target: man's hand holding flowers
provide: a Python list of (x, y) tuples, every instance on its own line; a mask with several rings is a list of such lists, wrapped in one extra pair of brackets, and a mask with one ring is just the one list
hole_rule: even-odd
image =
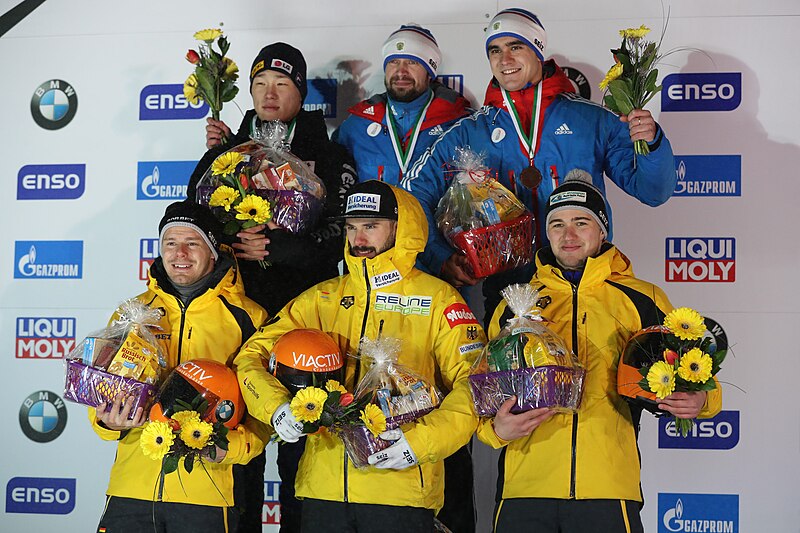
[(275, 412), (272, 417), (272, 425), (279, 437), (286, 442), (297, 442), (299, 438), (305, 435), (303, 431), (303, 423), (298, 420), (292, 412), (289, 402), (284, 402)]
[(664, 398), (659, 401), (658, 408), (669, 412), (677, 418), (684, 419), (692, 419), (697, 418), (705, 404), (707, 393), (703, 391), (695, 392), (676, 392)]

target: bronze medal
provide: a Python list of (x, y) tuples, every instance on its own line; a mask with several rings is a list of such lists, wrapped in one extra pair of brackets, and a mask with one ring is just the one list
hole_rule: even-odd
[(522, 184), (529, 189), (533, 190), (537, 188), (540, 184), (542, 180), (542, 176), (539, 170), (534, 166), (532, 165), (522, 170), (519, 176)]

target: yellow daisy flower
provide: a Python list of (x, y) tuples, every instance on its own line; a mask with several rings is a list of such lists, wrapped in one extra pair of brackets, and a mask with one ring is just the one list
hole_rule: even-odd
[(669, 395), (674, 391), (675, 385), (675, 373), (673, 367), (664, 361), (659, 361), (652, 365), (646, 377), (650, 390), (654, 393), (658, 399), (662, 399)]
[(241, 153), (237, 152), (226, 152), (215, 159), (211, 166), (213, 175), (226, 175), (234, 173), (238, 164), (245, 160)]
[(189, 418), (181, 427), (180, 437), (186, 445), (192, 448), (200, 450), (207, 446), (213, 431), (213, 426), (207, 422), (202, 421), (198, 419), (193, 419)]
[(144, 428), (140, 440), (140, 445), (145, 456), (149, 457), (154, 460), (162, 460), (164, 456), (168, 453), (174, 441), (174, 435), (169, 425), (166, 422), (157, 421), (149, 422)]
[(312, 423), (318, 421), (322, 413), (323, 405), (327, 397), (327, 393), (322, 389), (315, 387), (308, 387), (300, 390), (295, 396), (290, 403), (290, 407), (293, 414), (299, 421)]
[(251, 194), (246, 196), (240, 203), (235, 206), (237, 213), (236, 218), (240, 220), (252, 220), (259, 224), (265, 224), (271, 217), (271, 212), (269, 203), (259, 196)]
[(209, 201), (209, 206), (214, 207), (224, 207), (225, 211), (230, 211), (231, 205), (240, 197), (240, 193), (236, 190), (228, 186), (220, 186), (211, 194)]
[(348, 392), (346, 388), (339, 383), (337, 380), (328, 379), (325, 385), (325, 388), (328, 392), (339, 391), (344, 394), (344, 393)]
[(682, 356), (678, 370), (678, 375), (685, 380), (698, 383), (704, 383), (711, 377), (712, 363), (712, 359), (708, 354), (704, 353), (698, 348), (693, 348)]
[(690, 308), (682, 307), (673, 310), (665, 317), (664, 324), (677, 338), (684, 340), (697, 340), (703, 337), (706, 330), (703, 317), (696, 311)]
[(171, 417), (172, 419), (177, 421), (182, 428), (187, 423), (192, 420), (196, 421), (200, 421), (199, 415), (196, 411), (187, 410), (174, 413)]
[(198, 82), (195, 74), (193, 72), (186, 80), (183, 87), (183, 92), (185, 97), (192, 105), (196, 105), (199, 100), (199, 96), (197, 93)]
[(612, 81), (616, 80), (623, 72), (623, 65), (620, 63), (615, 63), (609, 70), (603, 80), (600, 82), (599, 87), (604, 90), (608, 85)]
[(209, 44), (222, 35), (222, 31), (219, 29), (206, 29), (198, 31), (194, 34), (194, 39), (201, 41), (205, 41)]
[(650, 29), (644, 25), (642, 25), (638, 28), (630, 28), (619, 31), (620, 36), (624, 38), (639, 39), (643, 37), (649, 33)]
[(225, 66), (225, 71), (223, 77), (227, 78), (231, 78), (235, 79), (238, 78), (238, 73), (239, 69), (236, 63), (228, 57), (224, 57), (223, 59)]
[(386, 419), (381, 409), (377, 406), (373, 404), (368, 404), (361, 412), (361, 419), (364, 423), (367, 429), (375, 436), (377, 436), (381, 433), (386, 430)]

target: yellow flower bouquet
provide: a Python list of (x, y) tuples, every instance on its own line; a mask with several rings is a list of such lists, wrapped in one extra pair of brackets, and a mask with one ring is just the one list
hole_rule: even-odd
[[(659, 51), (661, 42), (651, 42), (643, 39), (651, 30), (642, 24), (639, 28), (630, 28), (619, 31), (622, 41), (619, 49), (611, 49), (615, 62), (599, 85), (606, 93), (604, 100), (606, 107), (618, 115), (628, 115), (633, 109), (641, 109), (662, 89), (661, 85), (657, 85), (658, 70), (655, 66), (661, 57)], [(649, 146), (645, 140), (637, 140), (634, 144), (636, 154), (645, 155), (649, 154)]]
[[(618, 366), (617, 386), (619, 395), (642, 402), (643, 407), (658, 414), (669, 414), (657, 409), (658, 402), (675, 392), (712, 391), (718, 386), (714, 377), (718, 373), (725, 358), (727, 349), (718, 347), (707, 331), (703, 317), (696, 311), (689, 307), (676, 308), (666, 316), (662, 325), (651, 326), (635, 333), (627, 343)], [(685, 437), (693, 427), (694, 419), (675, 418), (676, 429)]]
[[(187, 79), (184, 84), (184, 95), (190, 103), (195, 104), (201, 99), (209, 105), (214, 119), (218, 120), (223, 104), (234, 99), (238, 92), (236, 84), (239, 70), (235, 62), (226, 56), (230, 46), (228, 41), (220, 29), (204, 29), (195, 33), (194, 38), (200, 42), (197, 50), (191, 49), (186, 53), (186, 59), (195, 66), (195, 70)], [(214, 49), (215, 42), (219, 50)]]

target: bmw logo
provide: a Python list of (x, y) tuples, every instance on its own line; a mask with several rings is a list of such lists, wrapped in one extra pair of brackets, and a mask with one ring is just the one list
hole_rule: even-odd
[(34, 120), (40, 127), (50, 130), (60, 129), (67, 125), (75, 116), (78, 102), (76, 92), (70, 84), (62, 80), (52, 79), (41, 84), (35, 91), (31, 100), (31, 112)]
[(219, 421), (226, 422), (232, 418), (234, 414), (235, 408), (233, 403), (229, 400), (223, 400), (217, 405), (216, 410), (216, 417)]
[(591, 86), (588, 80), (580, 71), (573, 67), (569, 67), (563, 66), (562, 69), (565, 74), (568, 78), (579, 95), (583, 98), (588, 100), (591, 99)]
[(28, 438), (36, 442), (44, 443), (52, 441), (61, 435), (67, 423), (67, 411), (64, 401), (55, 393), (48, 391), (37, 391), (28, 396), (24, 401), (19, 412), (19, 420), (22, 431)]

